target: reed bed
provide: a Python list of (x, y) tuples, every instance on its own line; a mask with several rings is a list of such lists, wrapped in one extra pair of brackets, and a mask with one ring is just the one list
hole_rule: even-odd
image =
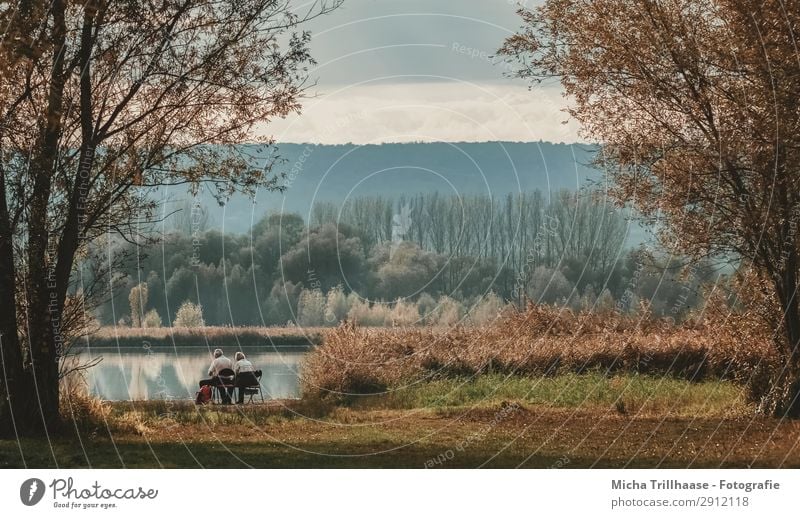
[(149, 328), (111, 327), (101, 328), (87, 338), (91, 347), (141, 347), (146, 344), (155, 347), (164, 347), (207, 346), (211, 348), (237, 344), (243, 346), (311, 346), (321, 343), (323, 328), (277, 327), (208, 327), (187, 328), (171, 327)]
[(711, 315), (701, 320), (690, 320), (680, 325), (645, 315), (595, 314), (576, 314), (566, 309), (531, 305), (525, 310), (508, 313), (486, 327), (407, 328), (400, 331), (362, 328), (349, 324), (325, 332), (324, 344), (309, 354), (302, 370), (302, 389), (305, 397), (347, 399), (355, 395), (374, 394), (421, 381), (469, 377), (485, 373), (522, 376), (553, 376), (566, 373), (600, 372), (605, 375), (635, 373), (697, 381), (710, 379), (728, 380), (747, 385), (749, 397), (755, 399), (763, 393), (775, 364), (774, 353), (766, 333), (743, 317), (726, 315), (724, 319)]

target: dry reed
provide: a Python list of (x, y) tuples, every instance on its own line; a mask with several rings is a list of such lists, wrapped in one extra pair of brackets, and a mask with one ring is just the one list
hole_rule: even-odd
[(508, 313), (491, 325), (480, 328), (458, 327), (443, 330), (435, 328), (377, 329), (345, 325), (327, 332), (323, 344), (309, 354), (302, 371), (302, 390), (306, 397), (346, 399), (348, 395), (380, 393), (388, 388), (423, 380), (470, 376), (486, 373), (540, 376), (598, 371), (611, 375), (617, 373), (638, 373), (700, 381), (706, 379), (726, 379), (750, 385), (751, 397), (759, 397), (775, 363), (773, 350), (764, 330), (746, 318), (728, 314), (723, 317), (708, 311), (703, 319), (694, 319), (680, 325), (645, 315), (574, 313), (566, 309), (532, 305), (525, 310)]

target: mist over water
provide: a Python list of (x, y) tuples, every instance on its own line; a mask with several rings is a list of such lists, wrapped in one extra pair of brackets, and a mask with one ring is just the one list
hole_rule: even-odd
[[(206, 347), (156, 348), (92, 348), (81, 353), (86, 358), (102, 357), (102, 362), (87, 371), (86, 376), (90, 392), (101, 399), (120, 401), (131, 400), (192, 399), (198, 389), (198, 381), (206, 378), (211, 359), (210, 350)], [(244, 347), (244, 352), (256, 368), (264, 372), (261, 380), (264, 399), (289, 398), (299, 397), (299, 375), (300, 363), (305, 354), (301, 352), (277, 352), (271, 347)], [(234, 353), (232, 349), (225, 355), (232, 358)]]

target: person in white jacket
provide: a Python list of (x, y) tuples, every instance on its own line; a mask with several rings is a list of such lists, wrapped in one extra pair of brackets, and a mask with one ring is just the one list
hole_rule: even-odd
[[(233, 362), (223, 354), (223, 350), (216, 348), (213, 354), (214, 357), (208, 371), (209, 379), (200, 380), (200, 386), (208, 385), (217, 386), (221, 384), (221, 380), (219, 378), (220, 372), (226, 369), (233, 369)], [(221, 390), (222, 400), (223, 404), (230, 404), (232, 396), (233, 390), (232, 388), (227, 390)]]
[(226, 369), (233, 369), (233, 362), (223, 354), (223, 351), (217, 347), (214, 352), (214, 358), (208, 371), (208, 375), (214, 377), (218, 376), (221, 370)]

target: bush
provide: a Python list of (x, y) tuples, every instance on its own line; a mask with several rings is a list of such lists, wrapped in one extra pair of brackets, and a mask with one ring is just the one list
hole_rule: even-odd
[(420, 316), (416, 304), (409, 302), (404, 299), (398, 299), (392, 309), (388, 311), (387, 316), (389, 321), (384, 324), (388, 326), (409, 326), (417, 324), (420, 322)]
[(464, 309), (461, 303), (451, 297), (443, 296), (439, 300), (437, 306), (429, 316), (430, 323), (440, 326), (449, 327), (459, 324), (464, 314)]
[(313, 290), (303, 290), (300, 295), (297, 307), (297, 321), (300, 326), (307, 327), (317, 327), (325, 324), (325, 318), (326, 298), (320, 290), (317, 289)]
[(556, 269), (552, 269), (542, 266), (538, 266), (534, 271), (531, 278), (527, 292), (528, 297), (535, 302), (545, 304), (559, 303), (570, 298), (573, 288), (572, 283), (566, 278), (562, 272)]
[(597, 298), (594, 309), (595, 312), (600, 315), (609, 315), (615, 311), (615, 302), (613, 296), (607, 288), (602, 291), (601, 295)]
[(473, 305), (469, 312), (468, 319), (468, 323), (479, 326), (490, 324), (499, 318), (505, 307), (505, 304), (502, 299), (492, 292), (490, 292)]
[(206, 326), (203, 318), (202, 307), (200, 304), (195, 304), (187, 300), (188, 301), (183, 302), (179, 309), (178, 309), (174, 323), (174, 327), (192, 328)]
[(143, 323), (142, 327), (147, 328), (158, 328), (162, 327), (162, 320), (159, 314), (155, 309), (151, 309), (144, 316)]
[(430, 294), (426, 293), (422, 293), (417, 300), (418, 311), (424, 321), (430, 320), (432, 314), (435, 310), (437, 305), (436, 301)]
[(348, 313), (348, 320), (359, 325), (370, 327), (381, 327), (387, 325), (387, 322), (391, 322), (391, 310), (385, 303), (377, 302), (371, 305), (368, 301), (360, 299), (354, 299)]
[(348, 301), (341, 284), (331, 289), (328, 293), (326, 298), (325, 315), (325, 324), (328, 325), (335, 324), (346, 318), (348, 311)]

